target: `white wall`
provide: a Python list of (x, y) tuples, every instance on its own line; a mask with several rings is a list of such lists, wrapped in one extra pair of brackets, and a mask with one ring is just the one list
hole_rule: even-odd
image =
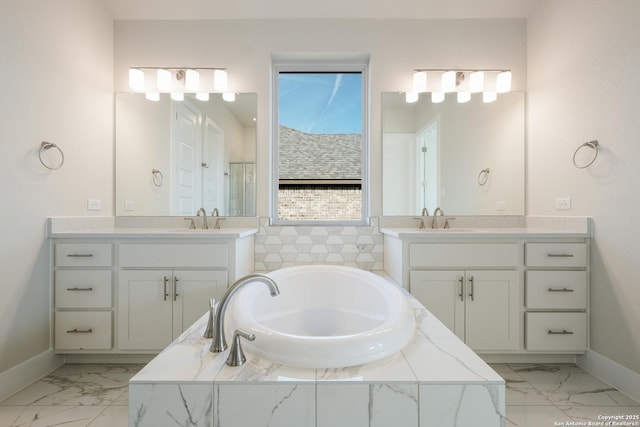
[[(640, 295), (639, 276), (640, 235), (637, 221), (640, 204), (638, 181), (640, 166), (640, 121), (638, 115), (638, 100), (640, 96), (640, 3), (636, 0), (618, 0), (611, 2), (596, 0), (545, 0), (539, 2), (528, 24), (528, 164), (527, 197), (528, 215), (584, 215), (593, 216), (595, 226), (591, 257), (591, 349), (640, 374)], [(571, 162), (574, 150), (582, 143), (596, 138), (602, 146), (595, 164), (586, 169), (576, 169)], [(572, 197), (572, 211), (554, 210), (555, 197)]]
[(118, 92), (128, 91), (127, 77), (128, 68), (137, 66), (196, 67), (224, 67), (228, 68), (230, 89), (243, 92), (256, 92), (258, 96), (257, 151), (258, 179), (258, 216), (268, 215), (270, 100), (271, 55), (276, 54), (304, 53), (309, 54), (335, 53), (346, 54), (369, 54), (371, 62), (370, 78), (371, 82), (371, 214), (375, 216), (381, 214), (381, 140), (380, 111), (381, 91), (409, 90), (414, 69), (451, 67), (466, 68), (511, 68), (514, 75), (514, 90), (524, 90), (526, 82), (526, 25), (524, 20), (257, 20), (195, 21), (116, 21), (114, 45), (115, 53), (115, 87)]
[[(113, 118), (112, 41), (113, 30), (111, 17), (99, 2), (80, 0), (58, 0), (54, 2), (33, 0), (3, 0), (0, 4), (0, 127), (3, 133), (0, 142), (0, 237), (0, 271), (2, 275), (0, 305), (0, 373), (44, 351), (49, 348), (49, 252), (45, 232), (45, 218), (54, 215), (89, 215), (86, 209), (87, 198), (101, 199), (103, 214), (111, 215), (113, 194), (112, 129)], [(43, 139), (57, 144), (64, 150), (65, 162), (61, 170), (49, 171), (38, 162), (37, 152)]]

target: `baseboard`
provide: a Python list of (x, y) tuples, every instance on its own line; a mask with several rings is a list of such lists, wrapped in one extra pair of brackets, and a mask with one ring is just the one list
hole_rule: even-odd
[(521, 354), (483, 354), (481, 353), (477, 355), (487, 363), (530, 363), (534, 364), (549, 363), (576, 363), (576, 354), (537, 354), (533, 353)]
[(578, 356), (576, 362), (578, 366), (637, 401), (640, 402), (640, 373), (635, 372), (592, 350), (589, 350), (583, 355)]
[(47, 375), (55, 370), (64, 364), (64, 357), (54, 354), (53, 350), (49, 349), (19, 364), (1, 373), (0, 374), (0, 401), (3, 401), (12, 395), (18, 392)]

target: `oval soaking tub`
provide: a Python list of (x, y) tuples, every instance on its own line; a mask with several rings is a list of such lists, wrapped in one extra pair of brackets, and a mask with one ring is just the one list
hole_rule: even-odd
[(414, 334), (415, 324), (413, 313), (406, 297), (401, 289), (374, 273), (350, 267), (322, 265), (307, 265), (280, 269), (267, 274), (277, 282), (281, 294), (271, 298), (268, 288), (259, 283), (251, 284), (238, 291), (230, 303), (225, 320), (227, 338), (231, 337), (234, 330), (240, 328), (256, 335), (255, 341), (242, 341), (245, 352), (288, 366), (307, 368), (334, 368), (358, 365), (371, 362), (396, 354), (407, 344)]

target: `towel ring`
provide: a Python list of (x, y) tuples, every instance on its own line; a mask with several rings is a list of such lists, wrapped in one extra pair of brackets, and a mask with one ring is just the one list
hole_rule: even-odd
[(163, 182), (163, 175), (161, 171), (157, 169), (152, 169), (152, 173), (153, 177), (152, 180), (154, 185), (158, 187), (162, 186)]
[[(39, 151), (38, 156), (40, 161), (43, 166), (50, 170), (56, 170), (61, 168), (65, 160), (63, 151), (56, 144), (45, 141), (42, 141)], [(47, 163), (43, 157), (43, 153), (51, 148), (55, 148), (60, 154), (61, 159), (58, 165), (52, 165)]]
[(486, 169), (481, 170), (479, 174), (478, 175), (478, 183), (480, 186), (484, 186), (488, 180), (489, 172), (490, 174), (490, 169), (488, 168), (484, 168)]
[[(594, 163), (598, 155), (599, 149), (599, 144), (597, 140), (592, 140), (594, 141), (589, 141), (584, 143), (577, 148), (573, 155), (573, 162), (576, 168), (582, 169), (588, 167)], [(592, 159), (587, 163), (581, 165), (577, 163), (576, 158), (577, 155), (583, 147), (588, 147), (594, 150), (595, 152)]]

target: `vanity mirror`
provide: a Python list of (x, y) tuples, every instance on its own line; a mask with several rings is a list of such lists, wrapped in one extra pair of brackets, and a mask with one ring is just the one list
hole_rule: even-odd
[(383, 195), (383, 215), (420, 215), (425, 206), (431, 214), (438, 205), (448, 215), (524, 215), (525, 185), (524, 154), (525, 144), (524, 118), (524, 92), (512, 92), (499, 95), (496, 101), (484, 104), (480, 96), (473, 96), (470, 102), (458, 103), (455, 93), (448, 93), (443, 103), (432, 103), (430, 95), (424, 92), (416, 103), (406, 103), (404, 93), (382, 93)]
[(115, 173), (116, 215), (157, 216), (177, 215), (192, 216), (202, 207), (210, 216), (215, 208), (220, 216), (256, 216), (255, 180), (257, 95), (253, 93), (236, 94), (234, 102), (223, 101), (221, 94), (210, 94), (208, 101), (202, 101), (186, 93), (183, 101), (172, 101), (168, 94), (163, 94), (158, 102), (146, 100), (142, 93), (117, 93), (115, 101), (115, 128), (116, 162)]

